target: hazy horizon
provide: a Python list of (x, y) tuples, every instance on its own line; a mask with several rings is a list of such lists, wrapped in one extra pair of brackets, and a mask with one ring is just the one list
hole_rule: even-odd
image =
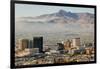
[[(87, 23), (86, 25), (84, 22), (85, 20), (83, 22), (82, 20), (78, 22), (75, 23), (73, 20), (73, 23), (64, 23), (60, 22), (56, 23), (49, 23), (45, 22), (45, 21), (45, 18), (43, 23), (35, 22), (34, 21), (38, 21), (38, 18), (37, 20), (35, 19), (24, 19), (24, 22), (22, 18), (22, 21), (21, 18), (17, 19), (16, 17), (25, 17), (23, 16), (27, 17), (29, 16), (30, 18), (30, 16), (34, 17), (42, 15), (56, 13), (60, 10), (61, 10), (61, 9), (66, 11), (67, 12), (69, 11), (75, 13), (90, 13), (94, 14), (94, 8), (88, 8), (70, 7), (64, 6), (66, 7), (62, 6), (63, 7), (59, 6), (55, 6), (35, 5), (19, 4), (15, 4), (15, 37), (17, 38), (22, 37), (26, 38), (24, 37), (28, 38), (29, 36), (29, 38), (35, 36), (41, 36), (41, 35), (47, 38), (54, 39), (58, 40), (57, 39), (57, 38), (59, 39), (63, 38), (62, 39), (68, 38), (68, 34), (70, 38), (71, 37), (73, 36), (74, 37), (78, 36), (79, 38), (82, 34), (82, 38), (83, 37), (87, 38), (89, 35), (89, 39), (91, 38), (95, 38), (93, 37), (94, 35), (94, 23), (92, 24)], [(32, 22), (30, 23), (29, 21), (33, 21), (33, 23)], [(50, 20), (48, 19), (46, 19), (46, 20)], [(82, 24), (81, 22), (82, 22), (84, 23)], [(43, 20), (42, 18), (41, 20)], [(63, 20), (62, 18), (61, 20)]]
[(15, 4), (15, 17), (19, 17), (30, 16), (34, 17), (37, 16), (44, 14), (48, 14), (56, 12), (62, 9), (63, 10), (65, 10), (67, 12), (80, 13), (90, 13), (94, 14), (94, 8), (90, 8), (76, 7), (62, 6), (56, 6), (42, 5), (37, 5), (33, 4), (35, 5), (25, 4)]

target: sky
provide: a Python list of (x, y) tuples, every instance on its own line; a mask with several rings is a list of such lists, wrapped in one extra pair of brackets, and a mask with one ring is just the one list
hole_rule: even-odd
[(83, 12), (94, 13), (94, 9), (92, 8), (86, 8), (74, 7), (60, 6), (54, 6), (40, 5), (36, 5), (22, 4), (15, 4), (15, 17), (19, 17), (28, 16), (34, 17), (37, 16), (44, 14), (48, 14), (52, 13), (57, 12), (62, 9), (63, 10), (70, 12), (68, 11), (72, 12), (81, 13)]

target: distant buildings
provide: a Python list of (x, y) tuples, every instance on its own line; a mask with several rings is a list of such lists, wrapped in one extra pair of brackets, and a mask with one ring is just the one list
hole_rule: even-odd
[(96, 53), (94, 51), (94, 47), (87, 47), (85, 48), (86, 52), (87, 55)]
[(29, 40), (27, 39), (22, 39), (22, 47), (24, 48), (28, 48), (29, 44)]
[[(16, 45), (17, 46), (19, 50), (15, 50), (15, 57), (17, 57), (16, 60), (19, 60), (15, 62), (18, 64), (19, 64), (20, 60), (19, 62), (20, 58), (22, 58), (24, 59), (20, 62), (24, 62), (22, 61), (27, 62), (24, 64), (48, 64), (53, 63), (51, 64), (56, 63), (61, 63), (76, 62), (87, 61), (91, 61), (93, 59), (94, 61), (94, 57), (95, 49), (93, 45), (90, 44), (92, 43), (88, 43), (81, 45), (80, 40), (80, 38), (75, 38), (64, 41), (62, 41), (56, 44), (57, 45), (48, 44), (43, 46), (43, 37), (33, 37), (33, 40), (25, 39), (20, 39)], [(44, 51), (43, 49), (44, 47)]]
[(39, 48), (39, 52), (43, 52), (43, 37), (34, 37), (33, 40), (33, 44), (34, 48)]
[(71, 40), (63, 41), (63, 42), (58, 44), (59, 47), (60, 45), (60, 48), (62, 43), (62, 47), (64, 48), (64, 50), (75, 49), (80, 47), (80, 38), (74, 38)]
[(67, 50), (70, 48), (71, 48), (71, 41), (70, 40), (66, 40), (68, 41), (64, 42), (64, 49)]
[[(68, 39), (67, 41), (62, 41), (61, 43), (57, 43), (58, 46), (58, 50), (61, 52), (59, 53), (64, 53), (73, 54), (79, 52), (81, 52), (81, 50), (79, 49), (81, 45), (80, 44), (80, 38), (74, 38), (71, 40)], [(82, 52), (83, 52), (83, 51), (82, 50)]]
[(42, 52), (43, 50), (43, 37), (34, 37), (33, 40), (26, 39), (22, 39), (18, 40), (17, 49), (20, 50), (25, 50), (27, 48), (31, 49), (32, 48), (39, 48), (39, 52)]
[(31, 40), (29, 40), (29, 44), (28, 48), (31, 48), (29, 49), (34, 48), (33, 43), (33, 41)]
[(64, 51), (64, 45), (61, 43), (57, 43), (58, 47), (58, 51), (60, 51), (60, 53), (64, 53), (63, 49)]
[(26, 39), (22, 39), (18, 40), (18, 42), (16, 46), (18, 47), (15, 47), (15, 53), (16, 57), (21, 57), (30, 55), (34, 55), (36, 53), (42, 53), (43, 51), (43, 37), (34, 37), (33, 40)]
[(25, 48), (28, 48), (29, 42), (29, 40), (27, 39), (20, 39), (18, 42), (18, 49), (21, 50), (25, 50)]
[(80, 38), (75, 38), (73, 39), (72, 40), (72, 46), (75, 47), (79, 47), (80, 45)]
[(63, 50), (64, 49), (64, 45), (61, 43), (57, 43), (58, 47), (58, 50)]

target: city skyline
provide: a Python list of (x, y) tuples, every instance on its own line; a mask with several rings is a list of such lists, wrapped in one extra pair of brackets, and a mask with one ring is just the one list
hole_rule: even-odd
[(15, 66), (28, 65), (48, 64), (64, 63), (77, 62), (88, 62), (95, 61), (95, 52), (94, 35), (95, 17), (95, 8), (71, 7), (65, 6), (67, 7), (62, 6), (58, 6), (36, 5), (19, 4), (15, 4)]

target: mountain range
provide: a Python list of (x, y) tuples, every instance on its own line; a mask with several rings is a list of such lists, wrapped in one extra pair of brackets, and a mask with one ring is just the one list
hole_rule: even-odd
[(27, 17), (29, 16), (25, 17), (20, 17), (20, 20), (18, 21), (25, 23), (76, 23), (89, 24), (94, 24), (94, 14), (85, 12), (86, 13), (80, 13), (68, 12), (64, 10), (60, 9), (62, 10), (60, 10), (57, 12), (49, 14), (44, 14), (39, 16), (33, 17)]
[(64, 10), (60, 10), (58, 11), (53, 13), (40, 15), (41, 16), (37, 16), (33, 17), (35, 16), (30, 17), (30, 16), (23, 17), (19, 17), (15, 19), (16, 23), (15, 21), (15, 32), (16, 40), (22, 38), (28, 38), (32, 39), (35, 36), (42, 36), (44, 37), (44, 41), (48, 42), (46, 43), (50, 42), (50, 44), (53, 43), (51, 44), (55, 43), (54, 44), (60, 41), (61, 40), (65, 40), (70, 38), (81, 37), (81, 40), (85, 40), (82, 42), (87, 41), (92, 41), (94, 38), (94, 14), (90, 13), (86, 13), (86, 12), (83, 13), (79, 12), (81, 13), (69, 12)]

